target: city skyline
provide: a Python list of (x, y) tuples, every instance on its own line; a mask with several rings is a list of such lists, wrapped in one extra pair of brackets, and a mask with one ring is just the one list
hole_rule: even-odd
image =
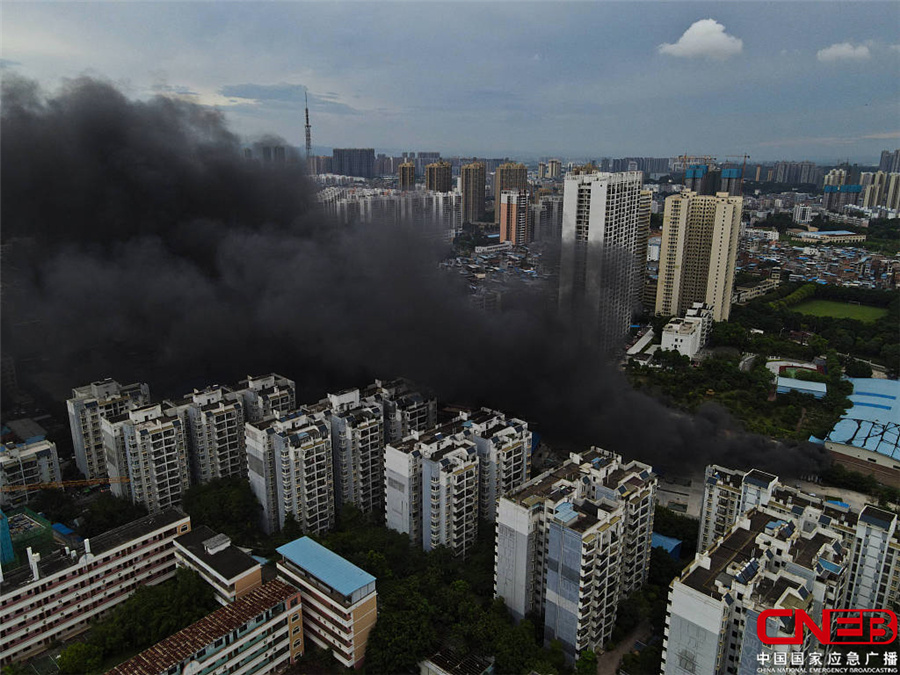
[(782, 159), (876, 163), (881, 150), (898, 144), (898, 16), (891, 3), (802, 3), (589, 3), (400, 4), (380, 3), (287, 3), (263, 6), (246, 3), (9, 4), (4, 7), (2, 63), (4, 74), (18, 73), (55, 92), (65, 80), (88, 74), (108, 78), (134, 99), (163, 94), (218, 107), (234, 131), (249, 138), (275, 132), (297, 147), (304, 146), (304, 97), (308, 92), (314, 146), (426, 149), (464, 156), (672, 156), (689, 151), (721, 156), (747, 152), (755, 162)]

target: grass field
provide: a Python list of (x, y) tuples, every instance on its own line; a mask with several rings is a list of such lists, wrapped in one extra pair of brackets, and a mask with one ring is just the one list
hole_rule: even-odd
[(868, 323), (873, 322), (888, 314), (888, 310), (883, 308), (852, 304), (827, 300), (809, 300), (799, 304), (792, 308), (795, 311), (805, 314), (817, 316), (826, 316), (836, 318), (849, 318)]

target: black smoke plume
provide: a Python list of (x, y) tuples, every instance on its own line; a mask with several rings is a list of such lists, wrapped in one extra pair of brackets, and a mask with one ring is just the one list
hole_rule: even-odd
[(809, 445), (789, 448), (741, 432), (725, 411), (709, 405), (694, 417), (677, 413), (630, 389), (623, 376), (538, 302), (494, 315), (479, 313), (436, 263), (443, 252), (415, 232), (388, 224), (344, 227), (328, 222), (315, 208), (315, 191), (296, 162), (273, 167), (245, 160), (239, 139), (228, 130), (220, 112), (167, 97), (132, 102), (106, 82), (85, 78), (70, 82), (49, 97), (26, 79), (5, 79), (2, 102), (2, 350), (31, 367), (36, 379), (62, 399), (70, 388), (104, 377), (148, 382), (155, 396), (183, 394), (189, 388), (275, 370), (297, 381), (299, 401), (315, 401), (327, 391), (365, 383), (375, 376), (404, 376), (434, 390), (444, 402), (488, 405), (525, 418), (547, 438), (573, 448), (597, 444), (680, 474), (700, 470), (708, 461), (743, 467), (755, 466), (783, 474), (814, 471), (822, 458)]

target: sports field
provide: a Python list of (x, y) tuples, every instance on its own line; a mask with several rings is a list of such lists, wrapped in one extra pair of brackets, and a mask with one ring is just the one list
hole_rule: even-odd
[(826, 316), (836, 318), (848, 318), (870, 323), (888, 314), (887, 309), (863, 305), (853, 304), (827, 300), (809, 300), (799, 304), (792, 308), (795, 311), (805, 314), (817, 316)]

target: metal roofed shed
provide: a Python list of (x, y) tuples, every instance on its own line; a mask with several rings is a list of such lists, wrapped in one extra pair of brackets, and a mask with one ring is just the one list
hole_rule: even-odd
[(854, 391), (849, 397), (854, 406), (847, 410), (825, 439), (825, 447), (830, 451), (835, 460), (854, 470), (871, 474), (881, 482), (900, 488), (900, 381), (868, 378), (850, 378)]
[(823, 398), (827, 392), (827, 386), (825, 383), (815, 382), (778, 376), (777, 381), (777, 385), (776, 394), (784, 394), (793, 391), (814, 396), (816, 398)]
[(286, 560), (303, 569), (323, 583), (343, 595), (349, 597), (375, 583), (376, 578), (315, 541), (309, 537), (302, 537), (276, 549)]

